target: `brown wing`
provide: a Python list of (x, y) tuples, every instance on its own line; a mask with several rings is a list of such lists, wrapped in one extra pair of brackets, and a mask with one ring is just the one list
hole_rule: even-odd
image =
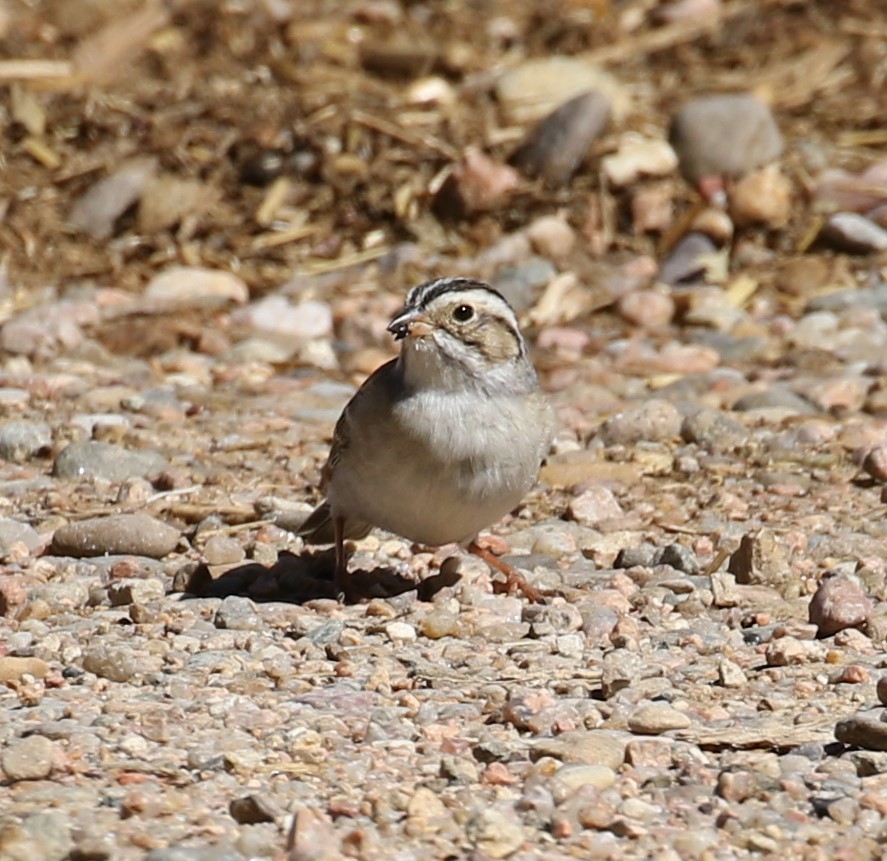
[[(396, 360), (391, 360), (372, 373), (345, 406), (335, 426), (329, 454), (327, 460), (321, 470), (320, 490), (325, 492), (344, 453), (351, 446), (351, 415), (356, 404), (366, 397), (369, 390), (377, 385), (383, 380)], [(329, 503), (325, 500), (311, 514), (299, 530), (298, 534), (313, 544), (334, 543), (334, 529), (331, 519)], [(344, 534), (345, 539), (357, 540), (366, 536), (372, 530), (372, 525), (356, 521), (346, 520)]]

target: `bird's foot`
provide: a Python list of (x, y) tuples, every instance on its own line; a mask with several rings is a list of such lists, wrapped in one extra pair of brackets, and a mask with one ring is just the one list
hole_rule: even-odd
[(491, 567), (505, 576), (505, 581), (494, 581), (493, 586), (495, 592), (512, 595), (519, 592), (525, 596), (531, 603), (540, 603), (543, 599), (542, 593), (527, 582), (523, 575), (514, 567), (506, 563), (496, 555), (490, 544), (502, 552), (508, 548), (503, 540), (491, 536), (484, 536), (473, 541), (467, 546), (468, 551), (479, 557)]

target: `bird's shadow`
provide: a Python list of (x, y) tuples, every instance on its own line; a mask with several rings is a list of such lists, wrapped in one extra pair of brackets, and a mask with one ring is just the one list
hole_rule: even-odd
[(387, 567), (349, 571), (347, 595), (342, 596), (333, 579), (335, 562), (333, 550), (305, 551), (298, 555), (283, 550), (272, 566), (249, 562), (229, 568), (216, 577), (208, 564), (201, 563), (177, 585), (180, 590), (194, 597), (224, 597), (235, 595), (248, 597), (257, 602), (284, 602), (300, 604), (319, 599), (341, 599), (346, 603), (357, 603), (374, 598), (389, 598), (415, 590), (419, 600), (429, 601), (441, 590), (458, 582), (459, 572), (435, 573), (418, 582)]

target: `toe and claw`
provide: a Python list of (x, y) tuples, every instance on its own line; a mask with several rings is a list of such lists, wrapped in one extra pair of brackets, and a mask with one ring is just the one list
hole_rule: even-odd
[(468, 551), (477, 556), (492, 568), (505, 576), (505, 581), (494, 581), (493, 586), (495, 592), (513, 595), (517, 593), (523, 594), (531, 603), (542, 603), (543, 596), (541, 592), (526, 581), (523, 575), (514, 567), (505, 562), (491, 551), (476, 540), (468, 544)]
[[(525, 577), (514, 567), (505, 562), (489, 548), (476, 539), (468, 543), (467, 550), (481, 559), (494, 570), (504, 575), (504, 581), (494, 581), (493, 586), (495, 592), (513, 595), (518, 593), (524, 595), (531, 603), (541, 603), (543, 599), (542, 593), (526, 581)], [(334, 581), (337, 593), (342, 598), (349, 601), (353, 593), (347, 569), (347, 558), (345, 550), (345, 538), (344, 519), (339, 517), (334, 519), (335, 541), (335, 572)]]

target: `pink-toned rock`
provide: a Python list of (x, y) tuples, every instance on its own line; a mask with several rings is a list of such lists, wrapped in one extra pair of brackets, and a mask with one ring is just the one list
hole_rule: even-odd
[(676, 153), (667, 141), (657, 138), (649, 138), (630, 131), (621, 138), (617, 151), (601, 159), (601, 167), (609, 183), (620, 188), (633, 184), (642, 176), (660, 177), (669, 175), (677, 168), (678, 160)]
[(177, 309), (192, 308), (213, 308), (229, 303), (242, 304), (246, 302), (249, 295), (247, 287), (241, 278), (229, 272), (193, 266), (177, 266), (168, 269), (154, 277), (147, 286), (144, 292), (144, 299), (151, 310), (166, 312)]
[(545, 690), (526, 693), (519, 693), (514, 695), (505, 703), (502, 714), (504, 720), (509, 722), (519, 729), (529, 729), (535, 718), (544, 711), (551, 708), (556, 704), (556, 700)]
[(0, 330), (0, 349), (12, 353), (30, 356), (47, 356), (74, 349), (80, 345), (84, 339), (83, 326), (91, 326), (99, 323), (100, 313), (92, 302), (63, 300), (30, 308), (8, 320)]
[(869, 167), (866, 171), (858, 175), (839, 169), (829, 169), (822, 172), (817, 179), (814, 191), (814, 200), (822, 208), (833, 210), (846, 210), (863, 213), (876, 208), (887, 200), (887, 159), (882, 159)]
[(774, 667), (783, 667), (793, 665), (802, 664), (823, 658), (817, 643), (790, 636), (785, 636), (773, 640), (766, 649), (765, 657), (768, 665)]
[(572, 519), (585, 526), (594, 526), (603, 521), (621, 517), (624, 513), (615, 496), (610, 489), (602, 485), (596, 485), (575, 497), (568, 506), (568, 514)]
[(475, 147), (468, 147), (461, 160), (438, 191), (434, 199), (433, 208), (438, 217), (446, 219), (460, 219), (476, 213), (495, 209), (503, 204), (520, 183), (520, 176), (515, 169), (491, 158)]
[(864, 403), (870, 387), (870, 381), (862, 377), (849, 376), (823, 380), (814, 385), (805, 395), (825, 412), (850, 410), (858, 411)]
[(867, 669), (861, 665), (857, 664), (851, 664), (841, 668), (829, 677), (830, 684), (865, 684), (869, 682), (870, 677)]
[(527, 229), (527, 235), (533, 247), (540, 255), (552, 259), (564, 258), (573, 248), (577, 237), (573, 229), (564, 218), (558, 215), (546, 215), (535, 219)]
[(586, 331), (577, 328), (552, 326), (541, 330), (537, 338), (537, 346), (541, 349), (551, 349), (561, 352), (579, 355), (591, 341), (590, 335)]
[(659, 370), (664, 373), (677, 373), (682, 374), (705, 373), (717, 367), (720, 362), (720, 358), (717, 352), (712, 348), (688, 344), (681, 344), (674, 342), (669, 342), (660, 353), (658, 365)]
[(663, 232), (672, 224), (674, 216), (674, 198), (672, 190), (664, 184), (641, 187), (633, 194), (631, 203), (632, 219), (632, 226), (635, 233), (639, 234), (651, 232), (656, 233)]
[(809, 605), (809, 621), (817, 627), (819, 637), (828, 637), (846, 628), (860, 627), (868, 621), (872, 612), (872, 604), (857, 577), (845, 574), (839, 574), (822, 580)]
[(635, 443), (641, 440), (655, 441), (672, 439), (679, 436), (682, 418), (676, 407), (668, 401), (660, 399), (651, 399), (637, 406), (629, 408), (607, 420), (601, 427), (600, 435), (606, 445), (610, 445)]
[(673, 742), (670, 740), (654, 738), (640, 738), (629, 741), (626, 747), (626, 761), (634, 767), (669, 768), (672, 763), (672, 750)]
[(675, 2), (661, 4), (654, 9), (655, 19), (659, 22), (667, 24), (673, 24), (681, 22), (695, 21), (716, 14), (722, 6), (721, 0), (675, 0)]
[(18, 574), (0, 575), (0, 616), (6, 616), (11, 617), (16, 616), (27, 601), (28, 595), (33, 583), (23, 576)]
[(309, 300), (293, 304), (285, 297), (278, 294), (273, 294), (232, 313), (231, 318), (233, 324), (262, 332), (266, 332), (300, 341), (327, 337), (332, 333), (333, 319), (332, 311), (328, 303), (315, 300)]
[(301, 808), (295, 813), (287, 840), (285, 861), (333, 861), (342, 857), (339, 838), (329, 818), (319, 811), (309, 808)]
[(792, 208), (792, 185), (782, 173), (777, 165), (770, 165), (741, 179), (731, 188), (729, 196), (730, 212), (735, 223), (740, 227), (755, 224), (761, 224), (772, 229), (778, 229), (786, 224), (790, 216)]
[(619, 312), (624, 319), (633, 324), (645, 328), (658, 328), (669, 324), (675, 315), (675, 303), (671, 296), (657, 290), (639, 290), (627, 294), (621, 297), (617, 305)]

